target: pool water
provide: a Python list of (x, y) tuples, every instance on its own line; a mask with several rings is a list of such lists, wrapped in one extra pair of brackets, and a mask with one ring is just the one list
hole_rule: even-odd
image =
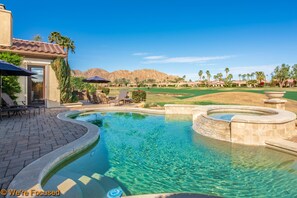
[(262, 115), (263, 117), (263, 114), (251, 113), (235, 112), (226, 113), (228, 112), (224, 113), (212, 113), (207, 116), (209, 116), (216, 119), (228, 121), (231, 121), (234, 116), (237, 115), (245, 115), (256, 116), (260, 116)]
[(174, 119), (161, 116), (132, 113), (94, 113), (87, 115), (79, 115), (75, 119), (97, 124), (100, 128), (101, 137), (97, 144), (79, 156), (69, 161), (53, 173), (52, 177), (45, 183), (44, 189), (56, 189), (63, 181), (70, 179), (78, 183), (88, 184), (88, 178), (95, 178), (94, 175), (107, 180), (112, 185), (101, 185), (103, 194), (99, 195), (95, 193), (95, 189), (91, 184), (86, 192), (94, 192), (87, 195), (82, 192), (81, 197), (104, 197), (105, 192), (118, 185), (123, 189), (126, 195), (131, 195), (173, 192), (188, 192), (227, 197), (297, 197), (297, 157), (262, 147), (255, 147), (232, 144), (203, 137), (192, 130), (192, 121), (175, 115)]

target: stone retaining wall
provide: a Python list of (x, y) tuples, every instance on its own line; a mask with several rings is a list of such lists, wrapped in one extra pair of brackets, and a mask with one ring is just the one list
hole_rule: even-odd
[(281, 138), (284, 139), (290, 138), (297, 135), (297, 133), (295, 129), (295, 121), (293, 121), (285, 123), (276, 123), (278, 124), (270, 123), (254, 123), (236, 122), (232, 121), (234, 122), (231, 122), (231, 142), (243, 144), (254, 145), (265, 145), (265, 141), (268, 140), (273, 140)]
[(197, 105), (184, 105), (180, 104), (182, 105), (176, 104), (168, 104), (164, 106), (165, 108), (165, 114), (182, 114), (187, 115), (185, 114), (192, 115), (193, 111), (193, 109), (197, 108), (199, 106)]
[(231, 133), (230, 122), (225, 121), (212, 119), (206, 116), (206, 115), (202, 115), (198, 117), (197, 118), (193, 123), (193, 129), (197, 132), (203, 135), (217, 139), (225, 141), (231, 141), (231, 136), (230, 131)]

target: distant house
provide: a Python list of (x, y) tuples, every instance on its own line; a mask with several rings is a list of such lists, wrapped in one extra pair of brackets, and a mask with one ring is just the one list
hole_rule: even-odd
[(0, 4), (0, 52), (12, 52), (21, 55), (23, 58), (22, 68), (23, 67), (38, 74), (32, 77), (20, 77), (19, 81), (21, 85), (22, 91), (19, 95), (18, 101), (25, 101), (26, 104), (42, 103), (49, 107), (55, 107), (60, 106), (60, 91), (58, 88), (58, 82), (55, 73), (52, 69), (50, 65), (53, 60), (58, 57), (66, 58), (67, 54), (60, 45), (55, 44), (43, 42), (25, 40), (13, 38), (13, 24), (12, 15), (11, 11), (6, 10), (4, 5)]

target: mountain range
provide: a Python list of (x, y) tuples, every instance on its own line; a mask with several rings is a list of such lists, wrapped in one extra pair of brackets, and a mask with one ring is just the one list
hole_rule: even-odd
[(74, 70), (72, 70), (72, 76), (78, 77), (82, 77), (86, 78), (94, 76), (99, 76), (103, 78), (107, 79), (113, 82), (117, 79), (121, 79), (123, 78), (128, 79), (132, 82), (135, 82), (135, 78), (138, 78), (139, 81), (147, 80), (148, 79), (153, 79), (157, 81), (155, 82), (161, 82), (167, 80), (173, 80), (179, 77), (177, 76), (169, 75), (165, 73), (156, 70), (148, 69), (144, 69), (131, 71), (127, 70), (119, 70), (111, 72), (109, 72), (103, 69), (97, 68), (93, 68), (86, 71)]

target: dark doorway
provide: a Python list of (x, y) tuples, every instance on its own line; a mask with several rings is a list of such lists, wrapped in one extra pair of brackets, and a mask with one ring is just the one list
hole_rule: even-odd
[(45, 78), (44, 71), (44, 67), (40, 66), (29, 66), (28, 69), (33, 72), (37, 74), (32, 76), (28, 78), (28, 104), (31, 105), (40, 105), (40, 104), (44, 105), (45, 103), (45, 91), (44, 76)]

